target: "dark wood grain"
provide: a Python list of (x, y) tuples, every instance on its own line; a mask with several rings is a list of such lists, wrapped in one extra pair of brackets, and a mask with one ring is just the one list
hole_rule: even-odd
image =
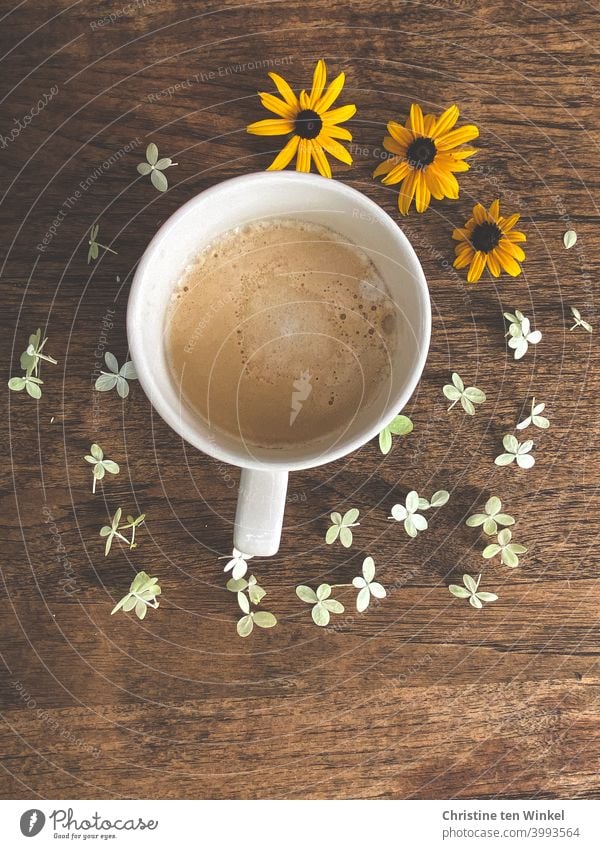
[[(3, 303), (1, 345), (6, 378), (16, 372), (26, 336), (40, 324), (60, 365), (48, 368), (41, 403), (13, 393), (7, 402), (1, 521), (4, 538), (0, 602), (2, 798), (203, 797), (600, 797), (598, 533), (599, 529), (598, 356), (596, 333), (568, 332), (568, 306), (575, 303), (594, 325), (598, 261), (599, 16), (590, 3), (522, 2), (198, 2), (166, 0), (143, 4), (30, 2), (2, 5), (2, 136), (54, 85), (57, 95), (0, 153)], [(106, 346), (122, 360), (126, 353), (125, 312), (131, 273), (154, 231), (184, 200), (225, 178), (266, 168), (274, 153), (273, 141), (246, 135), (245, 124), (264, 116), (256, 96), (277, 64), (296, 89), (307, 85), (318, 57), (347, 74), (344, 102), (356, 102), (353, 167), (336, 166), (335, 177), (362, 190), (397, 218), (396, 192), (370, 179), (387, 120), (404, 118), (413, 99), (435, 112), (456, 101), (464, 119), (479, 124), (481, 152), (461, 181), (461, 196), (401, 221), (418, 252), (430, 284), (434, 324), (429, 364), (408, 409), (416, 429), (383, 460), (374, 443), (329, 466), (293, 475), (281, 552), (253, 565), (281, 622), (275, 630), (237, 639), (235, 603), (224, 587), (221, 556), (230, 548), (236, 490), (212, 461), (185, 446), (153, 412), (138, 385), (124, 404), (114, 395), (95, 396), (92, 377), (106, 310), (113, 310)], [(463, 225), (474, 202), (499, 196), (507, 211), (521, 211), (528, 240), (523, 277), (469, 287), (452, 269), (451, 228)], [(463, 518), (494, 492), (518, 519), (518, 537), (530, 549), (517, 570), (486, 563), (483, 582), (501, 598), (479, 613), (449, 595), (446, 584), (481, 569), (480, 540)], [(351, 593), (341, 591), (348, 610), (332, 628), (317, 629), (294, 593), (295, 584), (351, 580), (366, 553), (373, 555), (390, 597), (359, 617)], [(502, 438), (532, 394), (546, 402), (552, 429), (536, 436), (536, 466), (527, 473), (493, 466)], [(427, 494), (444, 486), (452, 499), (414, 542), (385, 520), (391, 505), (413, 487)], [(123, 614), (110, 619), (111, 606), (140, 568), (160, 577), (164, 602), (141, 623)], [(104, 556), (98, 529), (118, 505), (148, 513), (138, 549)], [(532, 315), (544, 341), (517, 364), (505, 352), (501, 311), (516, 307)], [(488, 401), (473, 419), (446, 412), (441, 390), (453, 368), (487, 392)], [(180, 164), (168, 172), (172, 188), (162, 196), (134, 172), (149, 139)], [(323, 545), (328, 512), (357, 504), (363, 512), (352, 552)], [(85, 454), (95, 439), (110, 447), (123, 470), (92, 498)], [(86, 265), (86, 234), (95, 220), (118, 254)], [(78, 187), (82, 195), (73, 201), (44, 252), (36, 247)], [(580, 235), (575, 249), (564, 250), (561, 235), (571, 225)], [(95, 180), (94, 169), (129, 145)]]

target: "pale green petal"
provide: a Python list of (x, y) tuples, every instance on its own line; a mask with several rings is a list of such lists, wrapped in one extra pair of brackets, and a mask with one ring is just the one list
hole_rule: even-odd
[(363, 612), (368, 608), (370, 600), (370, 592), (368, 587), (364, 587), (358, 594), (356, 601), (356, 608), (358, 612)]
[(386, 427), (380, 432), (379, 437), (379, 446), (382, 454), (387, 455), (390, 451), (392, 447), (392, 438), (390, 430)]
[(449, 384), (443, 386), (443, 393), (445, 397), (452, 401), (456, 401), (460, 399), (461, 395), (461, 392), (453, 386)]
[(112, 374), (101, 373), (98, 377), (95, 383), (95, 389), (102, 392), (112, 390), (115, 386), (117, 382), (117, 376)]
[(388, 427), (392, 434), (400, 436), (407, 435), (413, 431), (414, 426), (410, 418), (404, 415), (397, 415), (392, 421), (388, 426)]
[(402, 504), (397, 504), (392, 507), (391, 512), (392, 517), (397, 521), (401, 521), (407, 518), (408, 514), (407, 510)]
[(328, 598), (331, 594), (332, 589), (330, 585), (326, 583), (322, 583), (324, 584), (319, 585), (316, 591), (317, 600), (322, 601)]
[(468, 574), (463, 574), (463, 582), (466, 588), (472, 593), (476, 592), (478, 583), (472, 576)]
[(512, 535), (511, 531), (507, 527), (499, 532), (498, 537), (498, 542), (501, 546), (505, 546), (511, 541)]
[(321, 626), (325, 626), (329, 623), (330, 619), (330, 613), (321, 603), (317, 603), (312, 609), (311, 614), (312, 618), (316, 625)]
[(376, 582), (371, 582), (369, 586), (370, 591), (373, 596), (379, 599), (386, 597), (387, 593), (384, 587), (380, 583)]
[(486, 559), (490, 559), (498, 554), (501, 550), (501, 546), (495, 543), (486, 546), (482, 552), (482, 556)]
[(154, 170), (151, 173), (151, 181), (154, 186), (158, 191), (163, 192), (167, 191), (168, 187), (168, 181), (166, 177), (162, 171)]
[(483, 524), (483, 530), (486, 535), (490, 536), (494, 535), (497, 531), (497, 523), (494, 517), (487, 517)]
[(339, 538), (342, 545), (346, 548), (348, 548), (352, 545), (353, 537), (351, 529), (346, 527), (341, 527), (339, 533)]
[(133, 362), (128, 360), (121, 368), (119, 372), (120, 376), (128, 380), (137, 379), (137, 371)]
[(127, 397), (129, 393), (129, 385), (125, 379), (121, 376), (117, 376), (116, 381), (116, 386), (118, 395), (123, 399)]
[(340, 602), (334, 599), (327, 599), (320, 603), (328, 610), (334, 613), (339, 614), (343, 613), (345, 608)]
[(158, 149), (155, 143), (152, 142), (147, 145), (146, 151), (146, 156), (147, 160), (151, 165), (155, 165), (158, 159)]
[(535, 459), (532, 455), (528, 454), (519, 454), (516, 458), (517, 465), (521, 468), (526, 469), (533, 467), (535, 463)]
[(452, 375), (452, 382), (457, 389), (462, 393), (464, 390), (464, 383), (458, 373), (454, 372)]
[(497, 594), (488, 592), (478, 592), (477, 597), (481, 600), (485, 602), (491, 602), (497, 600), (498, 598)]
[(369, 583), (372, 581), (375, 575), (375, 566), (374, 559), (369, 556), (363, 561), (362, 570), (363, 575), (366, 582)]
[(332, 544), (337, 538), (340, 532), (340, 525), (333, 525), (328, 528), (326, 535), (325, 540), (327, 544)]
[(418, 504), (419, 498), (417, 492), (413, 490), (408, 493), (406, 497), (406, 508), (409, 513), (414, 513), (418, 508)]
[(347, 525), (355, 523), (359, 515), (359, 509), (354, 508), (347, 511), (344, 515), (342, 521), (343, 525)]
[(507, 454), (502, 454), (495, 458), (494, 463), (499, 466), (504, 466), (508, 465), (514, 461), (516, 455), (509, 453), (511, 454), (505, 453)]
[(466, 588), (459, 585), (451, 584), (448, 588), (451, 594), (456, 597), (463, 598), (468, 598), (471, 594)]
[(469, 400), (475, 404), (480, 404), (486, 401), (486, 397), (485, 393), (481, 390), (475, 387), (469, 387), (465, 390), (464, 394)]
[(481, 609), (483, 605), (479, 598), (475, 595), (471, 595), (470, 599), (469, 597), (469, 602), (473, 607), (477, 609)]
[(238, 592), (237, 599), (239, 606), (243, 613), (248, 614), (250, 613), (250, 604), (248, 598), (244, 592)]
[(438, 508), (445, 505), (449, 501), (450, 495), (448, 491), (444, 490), (439, 490), (434, 493), (431, 498), (430, 506)]
[(487, 514), (477, 513), (469, 517), (466, 521), (466, 525), (470, 527), (477, 527), (484, 524), (488, 518)]
[(238, 635), (241, 637), (247, 637), (252, 632), (253, 628), (253, 617), (250, 615), (246, 615), (241, 618), (237, 623), (236, 627)]
[(120, 470), (119, 466), (116, 462), (109, 460), (104, 460), (103, 465), (107, 472), (114, 474), (118, 474)]
[(461, 405), (466, 413), (469, 415), (475, 415), (475, 408), (472, 402), (464, 395), (461, 398)]
[(277, 623), (277, 619), (272, 613), (264, 611), (259, 611), (254, 614), (254, 621), (256, 625), (262, 628), (269, 628), (274, 627)]
[(318, 600), (317, 596), (313, 589), (307, 586), (303, 585), (296, 586), (296, 593), (299, 598), (303, 601), (307, 603), (316, 603)]
[(416, 537), (418, 532), (413, 521), (412, 516), (408, 516), (404, 522), (404, 527), (406, 532), (409, 537), (414, 538)]
[(491, 496), (488, 500), (485, 505), (485, 510), (488, 515), (493, 516), (498, 513), (501, 508), (501, 502), (499, 498), (495, 496)]
[(152, 167), (146, 162), (137, 164), (137, 170), (140, 175), (145, 176), (152, 172)]

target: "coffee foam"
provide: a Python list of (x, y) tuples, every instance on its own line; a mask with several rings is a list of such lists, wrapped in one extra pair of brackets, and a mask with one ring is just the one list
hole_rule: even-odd
[[(188, 403), (215, 426), (256, 444), (280, 445), (320, 438), (324, 431), (334, 433), (355, 416), (359, 408), (389, 377), (391, 356), (397, 346), (397, 311), (375, 266), (359, 248), (328, 228), (296, 220), (270, 219), (234, 229), (209, 246), (191, 263), (175, 292), (166, 330), (172, 370)], [(294, 383), (304, 374), (310, 375), (311, 391), (292, 428), (289, 422)]]

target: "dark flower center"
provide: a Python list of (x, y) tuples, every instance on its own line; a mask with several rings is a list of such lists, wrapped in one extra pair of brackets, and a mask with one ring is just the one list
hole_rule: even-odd
[(301, 138), (308, 139), (316, 138), (321, 130), (322, 126), (322, 121), (320, 116), (313, 109), (304, 109), (297, 114), (295, 121), (295, 128), (296, 132)]
[(407, 150), (407, 161), (410, 166), (417, 169), (422, 169), (433, 162), (436, 154), (436, 147), (435, 143), (432, 139), (425, 137), (418, 137), (410, 144)]
[(488, 253), (494, 249), (498, 244), (502, 234), (499, 228), (495, 223), (487, 222), (483, 222), (475, 226), (472, 233), (470, 241), (475, 250)]

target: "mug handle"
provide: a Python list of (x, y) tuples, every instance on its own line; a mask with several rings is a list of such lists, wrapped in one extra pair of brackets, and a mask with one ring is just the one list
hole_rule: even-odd
[(269, 556), (276, 554), (279, 548), (287, 492), (288, 472), (242, 468), (234, 528), (234, 547), (246, 555)]

